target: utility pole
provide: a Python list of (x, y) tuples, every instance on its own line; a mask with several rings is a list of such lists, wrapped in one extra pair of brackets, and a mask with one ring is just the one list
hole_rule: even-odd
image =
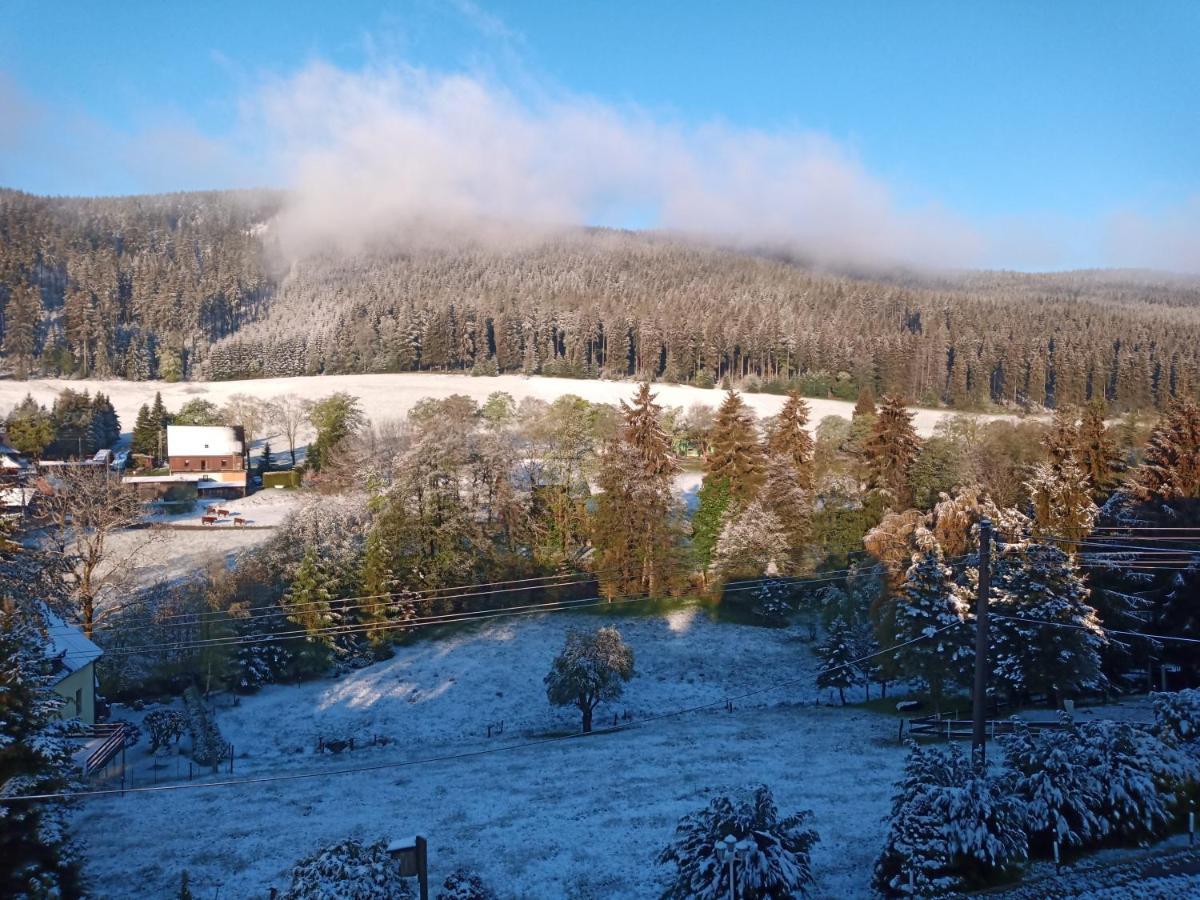
[(990, 591), (990, 565), (992, 533), (992, 522), (986, 517), (979, 522), (979, 554), (976, 617), (977, 621), (973, 702), (973, 726), (972, 755), (978, 754), (979, 762), (986, 762), (986, 691), (988, 671), (988, 603)]

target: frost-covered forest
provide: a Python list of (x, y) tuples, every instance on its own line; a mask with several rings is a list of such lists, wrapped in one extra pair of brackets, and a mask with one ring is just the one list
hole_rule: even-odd
[(796, 388), (809, 396), (852, 398), (864, 387), (924, 404), (969, 408), (1001, 403), (1061, 407), (1102, 399), (1114, 410), (1157, 408), (1200, 385), (1200, 286), (1193, 280), (1146, 272), (1103, 271), (1040, 275), (993, 272), (928, 275), (909, 273), (854, 275), (818, 271), (798, 262), (656, 236), (598, 230), (569, 233), (499, 251), (465, 240), (454, 249), (405, 251), (378, 245), (353, 255), (333, 254), (283, 260), (271, 225), (286, 196), (267, 192), (221, 192), (89, 200), (47, 198), (3, 190), (0, 194), (0, 296), (4, 355), (14, 373), (168, 380), (423, 370), (646, 378), (708, 385), (727, 379), (773, 390)]

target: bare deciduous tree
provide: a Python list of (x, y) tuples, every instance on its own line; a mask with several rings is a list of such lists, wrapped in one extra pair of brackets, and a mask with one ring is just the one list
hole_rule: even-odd
[(308, 421), (308, 405), (304, 399), (295, 394), (287, 394), (276, 398), (268, 404), (267, 421), (287, 439), (293, 467), (296, 465), (296, 447), (300, 428)]
[(52, 550), (63, 558), (77, 614), (85, 634), (90, 637), (100, 615), (96, 602), (102, 588), (126, 584), (132, 579), (132, 561), (155, 539), (154, 531), (144, 530), (137, 540), (116, 543), (112, 539), (115, 534), (139, 523), (143, 513), (142, 503), (135, 490), (100, 467), (68, 467), (39, 483), (39, 507), (45, 522), (45, 534)]

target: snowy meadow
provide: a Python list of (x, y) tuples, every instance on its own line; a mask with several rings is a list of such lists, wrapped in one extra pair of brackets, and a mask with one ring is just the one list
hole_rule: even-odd
[[(352, 835), (367, 842), (413, 832), (428, 836), (435, 880), (461, 865), (478, 871), (506, 898), (647, 897), (659, 894), (666, 872), (654, 861), (682, 815), (705, 805), (711, 795), (763, 781), (773, 788), (782, 812), (811, 809), (822, 840), (814, 850), (815, 897), (868, 897), (870, 869), (882, 840), (884, 815), (904, 758), (892, 718), (856, 709), (829, 708), (829, 693), (812, 687), (816, 661), (797, 629), (766, 629), (715, 621), (694, 605), (660, 615), (610, 617), (579, 612), (506, 619), (398, 648), (395, 658), (335, 679), (268, 688), (218, 713), (218, 726), (236, 748), (235, 777), (250, 784), (98, 798), (80, 804), (74, 827), (87, 837), (86, 873), (112, 897), (166, 895), (176, 888), (183, 867), (207, 896), (265, 896), (271, 886), (286, 888), (290, 866), (315, 849)], [(630, 729), (506, 750), (578, 731), (578, 715), (548, 706), (542, 679), (569, 626), (617, 626), (636, 654), (636, 674), (620, 700), (597, 709), (597, 728), (630, 714)], [(724, 708), (723, 697), (793, 680), (797, 683)], [(334, 756), (318, 753), (318, 742), (355, 737), (357, 749)], [(656, 716), (711, 702), (712, 708), (650, 722)], [(314, 777), (252, 783), (298, 772)], [(336, 770), (361, 767), (378, 769), (345, 775)]]

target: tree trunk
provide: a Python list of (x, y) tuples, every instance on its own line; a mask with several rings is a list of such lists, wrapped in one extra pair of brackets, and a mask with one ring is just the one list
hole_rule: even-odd
[(592, 729), (593, 711), (590, 707), (583, 709), (582, 733), (586, 734), (591, 733)]
[(846, 702), (843, 687), (838, 687), (839, 695), (842, 707), (846, 705)]

